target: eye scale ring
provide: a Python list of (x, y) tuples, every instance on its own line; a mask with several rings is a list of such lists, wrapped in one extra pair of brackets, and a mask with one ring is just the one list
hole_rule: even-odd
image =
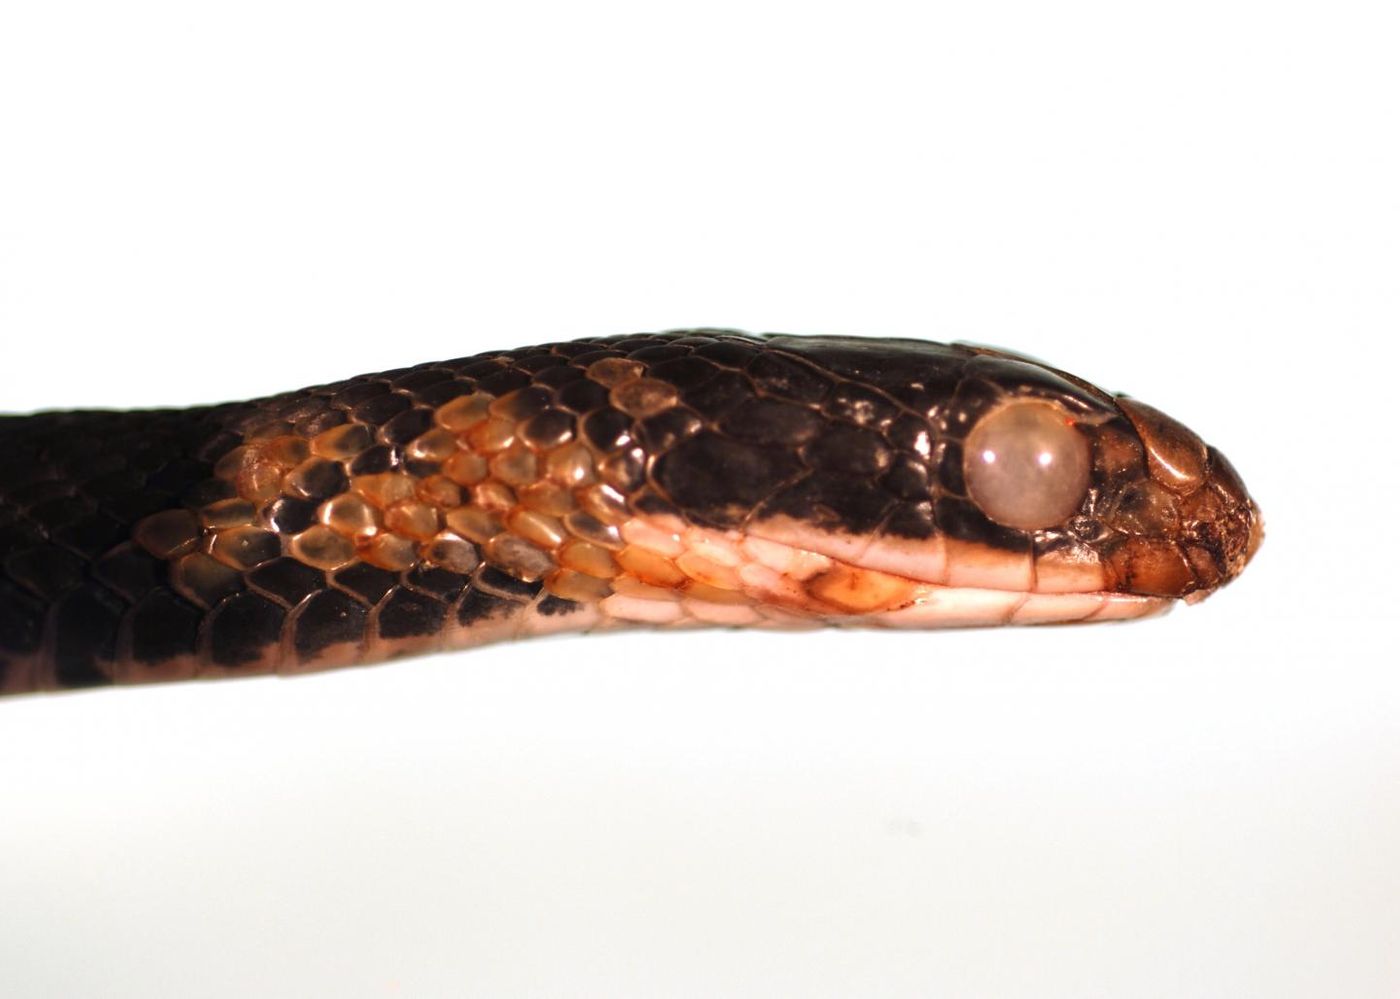
[(1021, 401), (999, 408), (981, 419), (968, 435), (964, 450), (964, 475), (970, 497), (989, 519), (1005, 526), (1023, 530), (1037, 530), (1060, 524), (1078, 511), (1088, 490), (1090, 466), (1089, 445), (1066, 412), (1049, 402)]

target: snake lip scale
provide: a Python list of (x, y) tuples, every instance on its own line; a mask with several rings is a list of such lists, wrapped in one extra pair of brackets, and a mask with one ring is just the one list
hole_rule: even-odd
[(175, 410), (50, 412), (0, 417), (0, 693), (166, 680), (309, 671), (536, 635), (631, 626), (932, 627), (1126, 620), (1201, 599), (1239, 575), (1262, 541), (1262, 519), (1236, 472), (1220, 453), (1161, 411), (1020, 355), (985, 347), (894, 339), (760, 335), (705, 329), (558, 342), (371, 374), (252, 401)]

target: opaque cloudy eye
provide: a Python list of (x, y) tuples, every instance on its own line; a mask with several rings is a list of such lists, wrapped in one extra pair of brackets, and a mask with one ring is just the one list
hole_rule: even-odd
[(964, 471), (970, 497), (992, 521), (1017, 529), (1034, 530), (1057, 525), (1078, 511), (1088, 489), (1090, 461), (1088, 442), (1062, 410), (1047, 402), (1016, 402), (988, 414), (970, 432), (964, 446)]

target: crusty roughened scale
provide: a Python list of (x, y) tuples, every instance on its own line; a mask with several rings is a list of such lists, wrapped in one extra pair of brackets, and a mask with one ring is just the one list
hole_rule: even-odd
[(801, 627), (837, 624), (906, 628), (1111, 620), (1141, 617), (1212, 592), (1240, 572), (1262, 538), (1258, 512), (1228, 461), (1161, 412), (1022, 357), (979, 347), (884, 339), (772, 336), (704, 330), (547, 344), (373, 374), (254, 401), (183, 410), (54, 412), (0, 418), (0, 692), (309, 670), (535, 635), (636, 625)]

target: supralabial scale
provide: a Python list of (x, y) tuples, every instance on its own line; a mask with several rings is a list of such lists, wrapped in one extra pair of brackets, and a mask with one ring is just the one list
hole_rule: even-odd
[(786, 336), (698, 330), (552, 343), (362, 376), (259, 400), (180, 410), (53, 412), (0, 418), (0, 692), (17, 692), (136, 682), (308, 671), (539, 635), (643, 625), (802, 628), (828, 624), (904, 628), (1121, 620), (1146, 616), (1211, 593), (1241, 572), (1263, 536), (1257, 509), (1225, 457), (1162, 412), (1026, 358), (986, 348), (909, 340)]

